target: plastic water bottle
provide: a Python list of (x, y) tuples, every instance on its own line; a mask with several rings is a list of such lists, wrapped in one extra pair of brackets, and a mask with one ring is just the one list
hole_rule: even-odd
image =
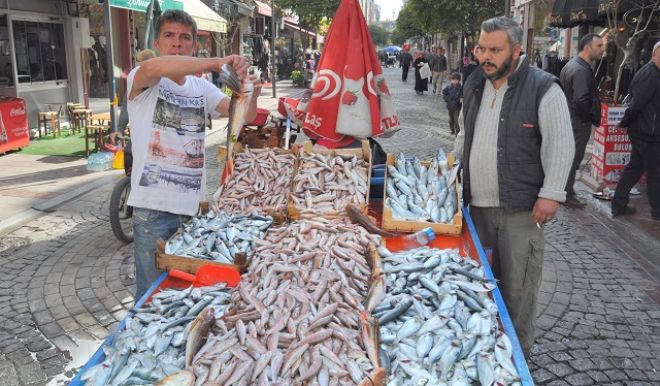
[(407, 250), (417, 248), (428, 244), (435, 239), (435, 234), (432, 228), (428, 227), (411, 234), (387, 239), (387, 248), (392, 251)]

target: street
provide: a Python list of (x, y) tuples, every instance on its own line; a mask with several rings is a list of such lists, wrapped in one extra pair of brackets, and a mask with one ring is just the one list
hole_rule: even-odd
[[(561, 208), (557, 218), (546, 226), (545, 259), (537, 322), (537, 339), (528, 363), (536, 384), (543, 385), (660, 385), (660, 234), (652, 234), (642, 237), (635, 226), (608, 217), (593, 198), (583, 210)], [(112, 184), (103, 185), (46, 213), (4, 236), (0, 242), (0, 386), (66, 384), (124, 317), (134, 302), (135, 282), (133, 270), (132, 245), (124, 245), (112, 236), (107, 213)], [(401, 130), (390, 138), (379, 141), (387, 152), (403, 152), (427, 158), (433, 155), (439, 146), (450, 152), (454, 136), (449, 134), (447, 111), (441, 98), (428, 92), (422, 96), (415, 96), (413, 72), (406, 83), (401, 82), (400, 69), (384, 69), (402, 126)], [(211, 195), (217, 186), (219, 171), (216, 159), (216, 145), (224, 141), (224, 131), (216, 125), (207, 136), (208, 191)], [(276, 104), (266, 89), (263, 98), (273, 110)], [(585, 189), (577, 193), (588, 198)], [(114, 172), (118, 179), (122, 172)]]

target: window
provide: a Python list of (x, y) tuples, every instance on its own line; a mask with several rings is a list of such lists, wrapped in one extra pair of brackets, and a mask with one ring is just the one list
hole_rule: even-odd
[(19, 83), (30, 83), (48, 81), (63, 80), (67, 79), (67, 70), (63, 28), (63, 24), (23, 21), (13, 21), (13, 27), (16, 55), (16, 61)]

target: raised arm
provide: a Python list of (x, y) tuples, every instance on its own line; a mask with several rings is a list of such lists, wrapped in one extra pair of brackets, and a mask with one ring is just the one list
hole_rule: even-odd
[(229, 64), (234, 68), (241, 79), (245, 78), (249, 66), (245, 58), (236, 55), (233, 55), (221, 58), (199, 58), (183, 56), (164, 56), (151, 59), (143, 63), (136, 72), (130, 92), (129, 99), (132, 100), (145, 89), (153, 86), (159, 82), (162, 77), (166, 77), (174, 80), (183, 78), (188, 75), (211, 71), (219, 71), (223, 64)]

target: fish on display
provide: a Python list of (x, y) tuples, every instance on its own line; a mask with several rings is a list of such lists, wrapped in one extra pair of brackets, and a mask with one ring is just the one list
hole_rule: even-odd
[(363, 207), (367, 201), (369, 163), (362, 158), (354, 155), (324, 155), (316, 153), (304, 153), (299, 158), (300, 162), (298, 171), (294, 179), (294, 189), (292, 197), (295, 206), (303, 217), (311, 217), (321, 215), (327, 215), (340, 217), (344, 215), (348, 203)]
[(234, 174), (221, 187), (222, 191), (217, 202), (217, 207), (232, 213), (238, 212), (245, 213), (256, 210), (263, 213), (280, 212), (286, 211), (288, 198), (294, 171), (295, 155), (291, 153), (278, 154), (274, 149), (246, 149), (242, 153), (236, 154), (235, 161)]
[(369, 289), (371, 270), (364, 256), (369, 244), (379, 243), (379, 237), (368, 233), (361, 227), (339, 220), (317, 219), (304, 219), (286, 226), (271, 228), (253, 256), (236, 290), (232, 295), (232, 306), (223, 319), (223, 328), (214, 328), (211, 335), (192, 360), (191, 367), (196, 377), (196, 384), (243, 385), (332, 385), (343, 384), (357, 385), (375, 378), (383, 379), (384, 371), (379, 366), (376, 326), (365, 305)]
[(165, 246), (165, 253), (169, 255), (185, 256), (231, 264), (233, 264), (237, 253), (242, 253), (248, 256), (256, 245), (257, 240), (263, 238), (266, 230), (270, 227), (273, 221), (272, 217), (263, 215), (253, 212), (247, 215), (235, 214), (229, 214), (223, 211), (216, 212), (211, 210), (205, 215), (194, 217), (183, 225), (167, 242)]
[(452, 182), (450, 186), (447, 179), (450, 174), (446, 155), (441, 148), (428, 166), (423, 165), (419, 159), (415, 157), (408, 159), (401, 153), (397, 154), (394, 165), (388, 165), (387, 169), (388, 175), (386, 186), (387, 198), (385, 203), (391, 210), (394, 219), (410, 221), (428, 221), (436, 223), (451, 223), (458, 209), (459, 204), (455, 187)]
[(383, 271), (385, 278), (386, 294), (373, 312), (380, 325), (381, 362), (389, 371), (388, 385), (469, 385), (473, 384), (490, 385), (520, 385), (520, 378), (512, 359), (512, 346), (508, 337), (498, 328), (498, 309), (488, 293), (496, 286), (485, 278), (483, 267), (470, 258), (461, 257), (457, 250), (442, 250), (425, 247), (393, 254), (381, 247), (379, 251), (382, 257)]
[(195, 288), (191, 287), (181, 290), (167, 289), (153, 295), (151, 302), (140, 308), (130, 310), (126, 320), (126, 328), (117, 333), (111, 345), (103, 347), (105, 358), (102, 362), (86, 370), (80, 377), (88, 385), (140, 385), (155, 384), (165, 378), (181, 371), (186, 365), (187, 352), (194, 349), (193, 345), (199, 344), (204, 338), (209, 325), (209, 321), (213, 324), (224, 315), (229, 306), (231, 295), (223, 282), (212, 286)]

